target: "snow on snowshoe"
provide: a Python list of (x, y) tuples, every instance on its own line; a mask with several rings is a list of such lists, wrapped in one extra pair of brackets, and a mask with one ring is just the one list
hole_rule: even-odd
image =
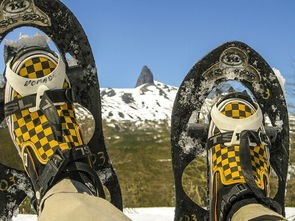
[(208, 139), (209, 120), (204, 120), (202, 107), (210, 93), (215, 90), (221, 84), (230, 81), (240, 82), (250, 93), (260, 108), (263, 119), (263, 126), (266, 118), (270, 121), (270, 125), (265, 129), (266, 133), (265, 137), (269, 137), (270, 143), (267, 147), (270, 154), (269, 160), (271, 168), (275, 171), (278, 182), (278, 190), (273, 198), (274, 204), (280, 205), (283, 216), (285, 212), (284, 208), (285, 190), (288, 165), (289, 132), (288, 113), (284, 92), (279, 79), (264, 59), (255, 51), (247, 45), (241, 42), (228, 42), (215, 49), (197, 63), (194, 66), (187, 75), (181, 85), (175, 99), (172, 115), (171, 132), (172, 160), (175, 183), (176, 201), (175, 220), (209, 220), (209, 211), (210, 205), (207, 204), (208, 209), (204, 208), (192, 199), (185, 191), (183, 187), (182, 179), (184, 171), (189, 164), (194, 160), (199, 160), (206, 155), (208, 147)]

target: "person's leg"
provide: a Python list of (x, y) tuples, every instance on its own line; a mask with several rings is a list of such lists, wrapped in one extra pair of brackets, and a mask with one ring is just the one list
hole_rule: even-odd
[(66, 221), (80, 221), (85, 220), (89, 221), (93, 220), (98, 221), (130, 221), (130, 219), (122, 213), (122, 212), (107, 201), (101, 198), (89, 195), (87, 192), (87, 188), (82, 184), (78, 182), (69, 180), (70, 179), (64, 179), (49, 190), (44, 197), (40, 205), (38, 221), (57, 221), (61, 220)]
[(260, 204), (251, 204), (244, 206), (237, 210), (232, 217), (231, 221), (285, 221), (286, 219), (279, 214), (268, 208)]

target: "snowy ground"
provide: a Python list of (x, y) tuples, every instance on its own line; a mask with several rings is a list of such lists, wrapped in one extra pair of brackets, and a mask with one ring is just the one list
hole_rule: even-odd
[[(174, 217), (174, 208), (170, 207), (163, 207), (161, 208), (142, 208), (126, 209), (125, 208), (124, 213), (134, 221), (173, 221)], [(32, 215), (18, 215), (17, 217), (12, 220), (15, 221), (37, 221), (37, 220), (36, 216)], [(295, 221), (295, 208), (286, 208), (286, 216), (288, 219), (288, 221)]]

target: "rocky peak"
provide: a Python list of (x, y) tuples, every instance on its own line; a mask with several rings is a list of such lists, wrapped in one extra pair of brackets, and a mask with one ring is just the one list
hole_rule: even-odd
[(140, 74), (136, 84), (136, 88), (137, 87), (144, 84), (154, 84), (154, 82), (153, 75), (151, 71), (147, 66), (143, 66), (143, 67)]

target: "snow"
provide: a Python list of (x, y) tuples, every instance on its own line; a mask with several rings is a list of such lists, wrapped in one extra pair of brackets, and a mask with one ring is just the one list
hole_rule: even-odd
[(193, 138), (186, 133), (188, 132), (182, 132), (180, 136), (178, 144), (183, 149), (184, 153), (188, 154), (195, 150), (203, 150), (201, 143), (198, 139)]
[(281, 87), (284, 93), (284, 95), (286, 95), (285, 84), (286, 80), (278, 69), (274, 68), (272, 68), (275, 74), (279, 81)]
[(156, 81), (154, 85), (149, 84), (145, 84), (135, 88), (114, 89), (110, 88), (101, 88), (102, 108), (102, 117), (108, 122), (115, 121), (113, 122), (122, 121), (138, 122), (153, 121), (166, 120), (170, 121), (171, 115), (174, 99), (176, 95), (177, 89), (176, 87), (166, 85), (162, 83)]
[(18, 48), (18, 49), (27, 47), (33, 44), (35, 45), (39, 45), (43, 46), (48, 44), (47, 43), (49, 39), (46, 35), (38, 34), (38, 32), (35, 36), (31, 37), (29, 35), (25, 35), (21, 34), (20, 33), (19, 40), (15, 41), (11, 40), (5, 40), (5, 45), (11, 47)]
[(126, 209), (124, 212), (129, 218), (135, 221), (165, 221), (174, 220), (174, 208), (168, 207), (164, 207), (160, 208), (144, 208)]
[[(136, 221), (173, 221), (174, 219), (174, 208), (172, 207), (156, 207), (152, 208), (128, 208), (124, 210), (124, 212), (131, 220)], [(11, 220), (14, 221), (37, 221), (37, 219), (36, 215), (27, 215), (21, 214)], [(288, 220), (289, 221), (293, 221), (295, 218), (295, 208), (286, 208), (286, 216)]]

